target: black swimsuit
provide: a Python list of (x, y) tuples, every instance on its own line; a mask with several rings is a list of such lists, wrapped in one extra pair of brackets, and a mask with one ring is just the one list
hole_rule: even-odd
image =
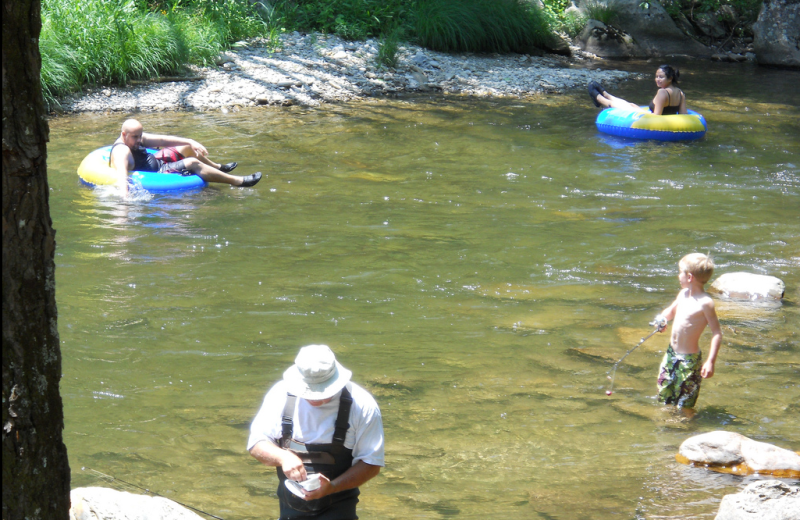
[[(680, 107), (680, 102), (683, 98), (683, 91), (679, 90), (680, 95), (679, 97), (679, 101), (678, 105), (674, 106), (671, 105), (663, 107), (661, 115), (678, 115)], [(654, 102), (651, 102), (649, 106), (650, 111), (654, 113), (655, 106)], [(671, 97), (667, 91), (669, 100), (671, 104)]]

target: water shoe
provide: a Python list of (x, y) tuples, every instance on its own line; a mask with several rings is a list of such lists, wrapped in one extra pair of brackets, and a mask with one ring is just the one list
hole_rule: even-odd
[(257, 172), (251, 175), (243, 177), (241, 187), (252, 187), (260, 181), (262, 177), (262, 172)]
[(233, 162), (225, 164), (224, 164), (220, 166), (219, 170), (225, 173), (229, 173), (230, 172), (236, 168), (238, 164), (237, 162)]

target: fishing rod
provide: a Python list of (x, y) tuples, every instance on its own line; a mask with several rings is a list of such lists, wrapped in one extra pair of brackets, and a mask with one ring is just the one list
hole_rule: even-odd
[(217, 520), (225, 520), (220, 517), (206, 512), (173, 499), (165, 497), (158, 493), (115, 477), (90, 468), (82, 467), (82, 470), (89, 470), (101, 478), (107, 479), (110, 481), (115, 481), (120, 482), (126, 485), (156, 496), (170, 500), (182, 506)]
[(657, 327), (650, 334), (640, 340), (639, 343), (625, 353), (613, 366), (612, 370), (608, 371), (612, 374), (606, 377), (611, 381), (609, 389), (605, 392), (607, 396), (611, 396), (613, 392), (613, 388), (616, 371), (619, 364), (630, 354), (640, 346), (648, 339), (658, 332), (665, 329), (663, 328), (666, 324), (659, 321), (658, 318), (649, 324)]

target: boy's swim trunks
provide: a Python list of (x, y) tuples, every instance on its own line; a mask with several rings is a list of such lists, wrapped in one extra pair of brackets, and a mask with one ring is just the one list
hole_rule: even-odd
[(691, 354), (677, 354), (670, 345), (667, 350), (662, 361), (658, 378), (658, 401), (688, 408), (693, 408), (699, 394), (702, 378), (700, 374), (702, 363), (702, 352)]

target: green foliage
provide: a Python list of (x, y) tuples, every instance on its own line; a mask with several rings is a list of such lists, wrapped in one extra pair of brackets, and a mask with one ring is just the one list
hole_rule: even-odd
[(299, 30), (320, 32), (334, 34), (349, 40), (359, 40), (371, 37), (377, 37), (402, 24), (409, 14), (408, 2), (403, 0), (277, 0), (274, 5), (276, 10), (281, 13), (288, 25)]
[(713, 13), (719, 21), (727, 25), (730, 31), (735, 27), (739, 29), (737, 36), (752, 35), (752, 25), (757, 19), (763, 0), (657, 0), (674, 20), (683, 15), (691, 21), (696, 15), (703, 13)]
[(524, 51), (527, 47), (542, 45), (551, 32), (545, 16), (531, 3), (524, 0), (420, 0), (416, 7), (416, 36), (421, 45), (436, 50), (448, 52), (458, 51), (495, 52)]
[(397, 55), (399, 48), (399, 41), (402, 30), (398, 27), (382, 35), (378, 45), (378, 53), (376, 59), (378, 66), (392, 67), (396, 67), (397, 63)]
[(599, 21), (605, 24), (609, 24), (617, 18), (620, 12), (619, 8), (615, 1), (611, 0), (604, 1), (598, 0), (594, 0), (586, 3), (585, 8), (588, 18)]
[(43, 0), (40, 45), (42, 57), (42, 82), (45, 98), (48, 102), (90, 84), (126, 84), (130, 79), (155, 77), (161, 74), (179, 72), (187, 63), (208, 64), (222, 50), (237, 40), (258, 35), (275, 35), (275, 26), (270, 26), (271, 21), (260, 15), (248, 0), (161, 0), (147, 3), (130, 0)]

